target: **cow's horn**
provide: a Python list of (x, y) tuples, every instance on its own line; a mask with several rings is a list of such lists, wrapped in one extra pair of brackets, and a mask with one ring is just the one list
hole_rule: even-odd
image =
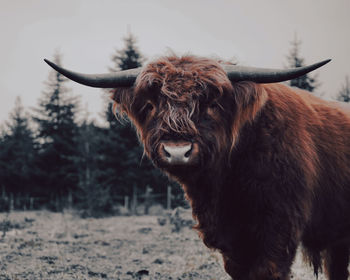
[(93, 87), (104, 88), (113, 88), (123, 86), (132, 86), (134, 83), (138, 75), (141, 71), (141, 68), (137, 68), (133, 69), (125, 70), (113, 73), (99, 74), (84, 74), (71, 71), (61, 67), (50, 61), (46, 59), (43, 60), (58, 72), (70, 79), (78, 83), (89, 86)]
[[(222, 66), (226, 72), (229, 79), (234, 82), (241, 81), (253, 81), (259, 83), (272, 83), (285, 81), (293, 79), (306, 74), (322, 66), (331, 61), (330, 59), (307, 66), (289, 69), (271, 69), (250, 67), (224, 64)], [(132, 86), (134, 83), (142, 68), (138, 68), (120, 71), (119, 72), (102, 74), (84, 74), (71, 71), (61, 67), (46, 59), (43, 60), (61, 74), (74, 81), (87, 86), (102, 88), (111, 88), (123, 86)]]
[(273, 69), (259, 68), (231, 65), (226, 64), (222, 66), (226, 72), (229, 79), (234, 82), (243, 81), (252, 81), (258, 83), (272, 83), (285, 81), (293, 79), (306, 74), (326, 64), (332, 60), (328, 59), (308, 66), (289, 69)]

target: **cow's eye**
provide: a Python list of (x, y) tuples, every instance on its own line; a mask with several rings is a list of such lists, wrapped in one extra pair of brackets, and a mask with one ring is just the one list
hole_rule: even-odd
[(144, 106), (143, 111), (147, 114), (152, 111), (154, 107), (152, 103), (148, 102), (146, 102), (148, 103)]
[(220, 104), (216, 102), (213, 102), (209, 104), (207, 108), (207, 113), (210, 115), (216, 115), (222, 108)]
[(218, 109), (220, 105), (216, 102), (212, 102), (209, 106), (209, 109), (213, 110), (217, 110)]

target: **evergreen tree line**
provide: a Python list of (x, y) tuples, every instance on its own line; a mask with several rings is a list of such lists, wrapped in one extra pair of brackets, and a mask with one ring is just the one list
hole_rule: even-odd
[[(183, 194), (180, 188), (155, 169), (147, 158), (143, 157), (143, 149), (139, 143), (135, 131), (128, 120), (121, 123), (113, 116), (111, 101), (107, 105), (104, 113), (104, 119), (107, 125), (102, 127), (90, 122), (85, 117), (81, 121), (81, 111), (79, 107), (79, 99), (73, 96), (66, 86), (68, 80), (61, 74), (52, 70), (45, 84), (46, 88), (39, 100), (37, 108), (33, 109), (29, 117), (25, 111), (18, 97), (13, 111), (0, 137), (0, 210), (17, 209), (35, 209), (46, 208), (56, 211), (60, 211), (67, 207), (73, 207), (81, 210), (85, 216), (97, 216), (117, 213), (120, 208), (116, 206), (125, 204), (125, 199), (130, 197), (130, 205), (136, 193), (142, 203), (142, 195), (146, 193), (152, 199), (152, 193), (158, 195), (153, 198), (153, 203), (159, 203), (165, 206), (167, 202), (167, 186), (172, 186), (172, 207), (184, 203)], [(135, 38), (130, 34), (125, 39), (125, 48), (116, 51), (112, 58), (113, 65), (109, 71), (123, 70), (142, 66), (143, 58), (136, 46)], [(57, 65), (61, 65), (61, 56), (57, 53), (53, 59)]]
[[(44, 207), (56, 211), (69, 207), (80, 209), (85, 216), (99, 216), (107, 214), (116, 214), (120, 208), (115, 206), (125, 204), (125, 197), (130, 198), (147, 193), (149, 198), (150, 190), (159, 196), (154, 197), (153, 202), (165, 205), (168, 185), (172, 188), (172, 206), (184, 205), (183, 193), (180, 187), (170, 181), (156, 169), (143, 154), (143, 149), (139, 143), (131, 123), (126, 120), (122, 123), (113, 115), (111, 102), (107, 104), (104, 116), (107, 126), (98, 126), (84, 118), (79, 120), (79, 99), (73, 96), (66, 87), (67, 79), (56, 71), (51, 71), (46, 83), (46, 87), (36, 107), (28, 117), (18, 97), (13, 111), (0, 136), (0, 211), (11, 209), (39, 209)], [(144, 59), (137, 47), (135, 39), (130, 33), (125, 39), (125, 48), (117, 50), (111, 58), (113, 65), (109, 70), (114, 71), (130, 69), (142, 66)], [(304, 61), (300, 55), (300, 41), (294, 39), (290, 52), (287, 57), (288, 67), (297, 67), (304, 66)], [(290, 85), (313, 91), (319, 86), (316, 76), (306, 75), (290, 81)], [(350, 87), (348, 77), (338, 94), (337, 100), (350, 102)], [(56, 64), (61, 64), (60, 55), (56, 53), (54, 60)]]

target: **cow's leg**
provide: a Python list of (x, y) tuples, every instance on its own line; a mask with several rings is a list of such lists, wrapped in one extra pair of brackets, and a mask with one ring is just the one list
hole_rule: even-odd
[(225, 269), (230, 276), (235, 280), (288, 280), (291, 269), (291, 266), (296, 254), (297, 248), (300, 242), (301, 231), (293, 221), (293, 217), (284, 216), (281, 210), (279, 216), (270, 214), (269, 216), (262, 216), (260, 220), (256, 220), (241, 227), (241, 231), (237, 232), (234, 227), (226, 232), (225, 240), (228, 240), (229, 235), (233, 236), (230, 245), (225, 246), (222, 251), (224, 256)]
[[(224, 224), (217, 238), (224, 239), (226, 245), (223, 250), (226, 271), (235, 280), (288, 280), (292, 264), (305, 226), (308, 219), (311, 195), (306, 187), (300, 183), (301, 178), (291, 178), (287, 180), (283, 173), (279, 173), (265, 179), (263, 183), (250, 180), (249, 185), (234, 203), (225, 202), (231, 206), (226, 209), (230, 216), (224, 220), (233, 222)], [(285, 183), (280, 186), (280, 182)], [(276, 181), (280, 177), (280, 181)]]
[(224, 266), (226, 273), (227, 273), (234, 279), (235, 279), (234, 277), (239, 273), (239, 269), (235, 262), (229, 257), (227, 255), (223, 254), (223, 258)]
[(349, 275), (348, 269), (349, 257), (349, 246), (346, 244), (341, 244), (334, 246), (326, 250), (325, 263), (325, 270), (329, 280), (347, 280)]

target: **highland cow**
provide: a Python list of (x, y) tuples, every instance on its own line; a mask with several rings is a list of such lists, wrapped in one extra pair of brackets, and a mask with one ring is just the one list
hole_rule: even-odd
[(323, 264), (330, 280), (345, 280), (348, 276), (350, 233), (350, 110), (343, 109), (338, 103), (324, 101), (306, 92), (275, 83), (297, 77), (322, 66), (326, 61), (306, 67), (287, 70), (279, 70), (248, 68), (222, 64), (210, 59), (188, 56), (160, 58), (141, 69), (129, 70), (114, 74), (90, 75), (75, 73), (48, 62), (54, 68), (71, 79), (89, 86), (113, 88), (114, 109), (120, 114), (126, 114), (134, 124), (146, 154), (156, 166), (181, 184), (192, 207), (194, 217), (198, 223), (196, 227), (206, 246), (219, 250), (223, 256), (226, 271), (234, 279), (289, 279), (290, 270), (298, 245), (302, 244), (306, 258), (313, 265), (316, 276)]

